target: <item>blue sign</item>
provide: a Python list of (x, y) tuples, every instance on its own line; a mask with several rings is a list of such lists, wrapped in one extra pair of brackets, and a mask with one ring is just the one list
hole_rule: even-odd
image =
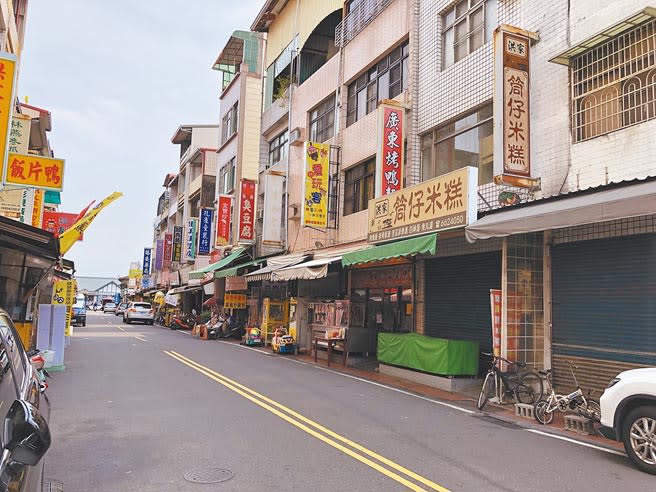
[(151, 262), (152, 248), (144, 248), (142, 267), (142, 274), (144, 277), (150, 275), (151, 271)]
[(200, 214), (199, 238), (198, 249), (198, 255), (209, 255), (211, 246), (211, 233), (213, 210), (209, 208), (202, 208)]

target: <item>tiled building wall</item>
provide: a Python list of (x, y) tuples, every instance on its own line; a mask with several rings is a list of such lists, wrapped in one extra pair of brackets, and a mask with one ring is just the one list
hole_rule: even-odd
[(249, 179), (257, 179), (258, 173), (260, 150), (258, 145), (253, 143), (258, 142), (260, 137), (261, 103), (261, 79), (258, 75), (252, 74), (245, 74), (243, 77), (243, 97), (241, 101), (242, 107), (240, 112), (241, 120), (239, 123), (239, 142), (241, 158), (241, 177)]

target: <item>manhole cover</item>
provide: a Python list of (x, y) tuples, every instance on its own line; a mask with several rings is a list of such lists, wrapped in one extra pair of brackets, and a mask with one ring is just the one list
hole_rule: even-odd
[(224, 482), (234, 477), (234, 473), (227, 469), (213, 468), (201, 468), (199, 469), (192, 470), (184, 474), (184, 479), (192, 483), (207, 484)]

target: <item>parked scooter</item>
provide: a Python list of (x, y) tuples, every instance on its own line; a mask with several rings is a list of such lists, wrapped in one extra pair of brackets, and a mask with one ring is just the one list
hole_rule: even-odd
[(47, 370), (45, 368), (45, 359), (42, 354), (40, 350), (34, 349), (27, 352), (27, 356), (28, 356), (32, 365), (36, 371), (39, 380), (40, 390), (41, 393), (44, 393), (48, 387), (46, 380), (47, 377), (51, 377)]
[(229, 318), (223, 322), (220, 331), (217, 338), (228, 338), (241, 339), (245, 333), (245, 321), (233, 321)]
[(191, 330), (195, 327), (199, 320), (195, 310), (192, 310), (192, 314), (182, 315), (178, 315), (174, 316), (170, 323), (170, 329), (173, 330), (180, 329), (187, 330)]
[(207, 337), (210, 340), (215, 340), (219, 338), (223, 331), (224, 325), (226, 322), (226, 318), (221, 315), (217, 316), (213, 316), (208, 324), (208, 328)]

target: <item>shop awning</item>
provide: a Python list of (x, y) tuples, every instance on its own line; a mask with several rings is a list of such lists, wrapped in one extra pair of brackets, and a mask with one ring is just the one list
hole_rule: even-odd
[(346, 266), (390, 259), (399, 257), (419, 255), (420, 254), (435, 254), (437, 243), (437, 233), (427, 235), (418, 237), (394, 242), (366, 249), (361, 249), (350, 253), (344, 254), (341, 260), (343, 266)]
[(656, 179), (626, 185), (596, 192), (583, 192), (577, 196), (548, 199), (544, 203), (536, 202), (485, 216), (465, 229), (467, 240), (471, 242), (481, 239), (548, 230), (652, 214), (656, 213)]
[(333, 256), (335, 257), (330, 257), (311, 260), (297, 265), (283, 268), (273, 272), (271, 278), (275, 281), (281, 281), (301, 279), (308, 280), (323, 278), (327, 276), (329, 264), (337, 262), (342, 259), (342, 256)]
[(291, 254), (289, 255), (281, 255), (269, 258), (266, 259), (267, 265), (255, 271), (245, 275), (247, 282), (266, 280), (272, 280), (272, 272), (279, 270), (288, 266), (296, 265), (308, 258), (308, 254)]
[(236, 276), (238, 275), (238, 271), (251, 266), (258, 265), (265, 261), (261, 259), (245, 262), (231, 267), (219, 270), (214, 273), (214, 278), (220, 278)]
[(60, 252), (59, 247), (59, 242), (52, 233), (39, 228), (34, 227), (0, 215), (0, 246), (27, 253), (32, 255), (50, 260), (56, 260), (59, 256)]
[(204, 287), (201, 285), (187, 285), (178, 287), (175, 288), (170, 290), (165, 294), (168, 295), (172, 295), (181, 294), (183, 293), (201, 289)]
[(217, 262), (211, 264), (204, 267), (200, 269), (189, 272), (189, 279), (201, 279), (208, 273), (216, 272), (216, 271), (228, 266), (242, 256), (245, 252), (245, 248), (241, 247), (236, 247), (231, 253), (231, 254)]

